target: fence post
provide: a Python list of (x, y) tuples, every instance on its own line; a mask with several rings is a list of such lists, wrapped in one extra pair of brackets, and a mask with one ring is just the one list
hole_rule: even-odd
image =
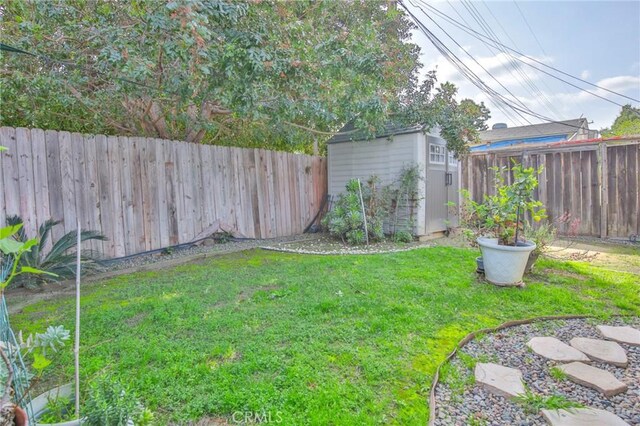
[(607, 238), (608, 230), (608, 172), (607, 149), (607, 144), (603, 142), (599, 144), (598, 166), (598, 177), (600, 181), (600, 207), (601, 211), (600, 232), (600, 238), (604, 239)]

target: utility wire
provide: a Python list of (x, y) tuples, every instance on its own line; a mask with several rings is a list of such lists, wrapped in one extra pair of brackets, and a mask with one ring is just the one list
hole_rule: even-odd
[[(488, 5), (484, 0), (482, 0), (482, 3), (493, 19), (497, 24), (515, 48), (520, 50), (520, 48), (506, 30), (502, 24), (497, 18)], [(533, 86), (536, 88), (538, 93), (542, 96), (545, 101), (559, 117), (563, 115), (556, 109), (554, 104), (550, 100), (542, 90), (541, 90), (532, 82)], [(511, 57), (511, 63), (516, 66), (520, 74), (526, 77), (528, 81), (532, 81), (528, 77), (526, 72), (525, 72), (515, 63), (515, 59), (513, 54), (506, 49), (500, 45), (501, 50), (506, 54)], [(543, 78), (541, 82), (550, 93), (552, 90)], [(496, 36), (495, 39), (499, 39)]]
[[(428, 18), (453, 41), (454, 44), (468, 56), (488, 75), (496, 82), (517, 102), (524, 108), (527, 108), (525, 104), (521, 101), (503, 84), (492, 74), (461, 45), (452, 37), (435, 21), (431, 17), (427, 15), (427, 19)], [(532, 124), (525, 116), (516, 110), (517, 114), (524, 120), (529, 124)]]
[(424, 2), (420, 2), (426, 7), (442, 18), (446, 20), (470, 35), (486, 44), (488, 40), (494, 47), (501, 46), (521, 57), (515, 56), (517, 60), (533, 68), (565, 83), (595, 96), (619, 106), (624, 106), (573, 84), (555, 75), (543, 70), (524, 60), (523, 58), (571, 78), (591, 86), (621, 97), (640, 103), (640, 100), (611, 90), (570, 74), (547, 64), (506, 45), (490, 38), (476, 31), (469, 27), (462, 24), (436, 8)]
[[(436, 36), (412, 13), (402, 0), (399, 3), (411, 17), (418, 27), (433, 44), (438, 50), (444, 56), (464, 75), (475, 85), (481, 90), (497, 101), (503, 103), (512, 109), (535, 117), (544, 121), (560, 124), (578, 129), (583, 127), (557, 121), (536, 112), (528, 108), (521, 108), (520, 106), (513, 104), (510, 100), (494, 90), (481, 79), (462, 61)], [(422, 8), (412, 3), (413, 6), (416, 7), (426, 14)]]
[[(501, 111), (511, 120), (520, 124), (521, 125), (525, 125), (525, 122), (516, 115), (513, 110), (504, 107), (494, 101), (494, 105)], [(471, 26), (461, 13), (458, 10), (453, 3), (448, 0), (447, 1), (450, 7), (467, 26)]]
[[(563, 116), (555, 107), (549, 99), (522, 69), (514, 59), (512, 54), (502, 47), (498, 46), (498, 50), (504, 54), (508, 63), (508, 67), (512, 75), (523, 83), (528, 91), (534, 98), (537, 97), (542, 101), (544, 107), (551, 115), (557, 118)], [(499, 38), (474, 4), (468, 0), (463, 0), (463, 3), (474, 16), (474, 18), (481, 26), (488, 37), (494, 40), (499, 40)], [(495, 54), (495, 52), (491, 47), (487, 45), (490, 51)], [(504, 64), (501, 58), (497, 55), (500, 62)], [(483, 4), (488, 8), (483, 0)], [(500, 27), (506, 32), (502, 26)]]
[(538, 38), (536, 34), (532, 29), (525, 15), (518, 4), (515, 0), (513, 0), (514, 5), (515, 5), (524, 21), (530, 32), (533, 36), (536, 42), (540, 48), (542, 53), (546, 56), (548, 57), (549, 56), (544, 49)]

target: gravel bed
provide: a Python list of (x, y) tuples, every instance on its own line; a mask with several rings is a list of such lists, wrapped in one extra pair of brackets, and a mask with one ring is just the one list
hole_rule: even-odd
[(167, 249), (153, 253), (147, 254), (143, 254), (128, 258), (108, 260), (104, 269), (111, 271), (133, 268), (155, 263), (203, 254), (221, 254), (237, 252), (261, 247), (266, 241), (270, 244), (277, 244), (289, 242), (300, 242), (309, 239), (309, 235), (292, 236), (263, 240), (265, 239), (257, 240), (250, 239), (244, 240), (231, 240), (227, 242), (204, 242), (199, 243), (190, 247), (171, 249)]
[(629, 364), (627, 369), (593, 361), (591, 365), (608, 371), (630, 387), (627, 391), (613, 397), (606, 397), (597, 391), (574, 383), (567, 379), (554, 379), (550, 374), (550, 369), (558, 364), (532, 352), (525, 344), (534, 336), (553, 336), (568, 344), (572, 337), (602, 338), (594, 326), (599, 325), (629, 325), (640, 329), (640, 317), (618, 317), (606, 321), (586, 319), (546, 321), (514, 327), (483, 336), (468, 343), (451, 361), (436, 388), (436, 425), (548, 425), (541, 414), (525, 412), (521, 404), (491, 394), (473, 383), (473, 362), (492, 362), (508, 367), (521, 369), (526, 386), (535, 394), (548, 396), (557, 394), (588, 407), (603, 409), (614, 413), (631, 425), (640, 425), (640, 347), (622, 344), (627, 353)]
[(295, 241), (264, 244), (260, 245), (262, 249), (303, 254), (319, 254), (324, 255), (347, 254), (373, 254), (402, 252), (420, 248), (433, 246), (432, 243), (416, 241), (408, 243), (396, 243), (389, 241), (378, 242), (360, 246), (350, 246), (345, 244), (340, 241), (323, 234), (312, 234), (308, 239)]

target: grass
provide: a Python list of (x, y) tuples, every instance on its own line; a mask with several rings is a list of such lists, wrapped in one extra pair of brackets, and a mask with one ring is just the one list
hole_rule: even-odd
[(580, 408), (584, 406), (577, 402), (569, 400), (564, 396), (556, 394), (548, 396), (534, 394), (533, 392), (526, 388), (525, 394), (514, 398), (514, 401), (522, 405), (526, 412), (534, 414), (539, 413), (542, 409), (553, 410)]
[[(498, 288), (478, 280), (474, 271), (476, 251), (449, 247), (439, 247), (392, 254), (356, 256), (316, 256), (279, 253), (257, 250), (221, 256), (206, 261), (165, 270), (128, 275), (86, 286), (83, 291), (81, 369), (85, 383), (107, 373), (129, 384), (154, 412), (160, 425), (208, 417), (231, 419), (235, 412), (259, 412), (281, 417), (283, 424), (333, 424), (337, 425), (424, 424), (428, 417), (427, 394), (436, 367), (467, 332), (511, 320), (543, 315), (593, 314), (605, 317), (615, 313), (640, 314), (640, 288), (638, 276), (595, 268), (587, 264), (542, 260), (539, 269), (547, 272), (529, 277), (526, 289)], [(72, 330), (74, 298), (66, 297), (34, 303), (12, 317), (13, 329), (35, 332), (60, 323)], [(71, 379), (73, 370), (71, 347), (64, 348), (46, 377), (50, 385)]]
[(557, 367), (552, 367), (549, 371), (552, 378), (556, 380), (557, 381), (562, 381), (566, 379), (568, 374), (564, 372), (564, 371)]

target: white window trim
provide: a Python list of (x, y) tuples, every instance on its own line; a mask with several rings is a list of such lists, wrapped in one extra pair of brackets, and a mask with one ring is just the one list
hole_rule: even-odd
[[(433, 144), (429, 144), (429, 160), (430, 164), (435, 164), (442, 165), (446, 164), (447, 159), (445, 147), (443, 145)], [(438, 148), (435, 153), (433, 148)], [(442, 160), (437, 160), (442, 157)], [(434, 155), (436, 159), (434, 161)]]
[(452, 152), (448, 152), (448, 162), (449, 166), (458, 166), (459, 161), (454, 157), (454, 153)]

